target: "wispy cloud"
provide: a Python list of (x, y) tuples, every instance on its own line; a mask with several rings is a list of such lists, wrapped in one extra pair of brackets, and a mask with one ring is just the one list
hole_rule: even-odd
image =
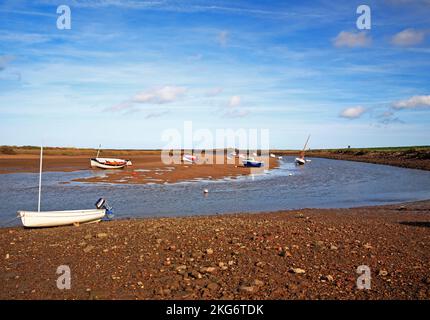
[(229, 36), (229, 32), (224, 30), (225, 31), (220, 31), (217, 36), (217, 42), (222, 46), (226, 46), (227, 44), (228, 38)]
[(244, 109), (242, 105), (242, 100), (241, 96), (237, 95), (230, 97), (230, 99), (223, 115), (224, 118), (241, 118), (246, 116), (250, 114), (249, 110)]
[(356, 119), (360, 117), (366, 112), (366, 108), (365, 108), (361, 106), (357, 106), (353, 107), (350, 107), (343, 109), (339, 115), (340, 117), (350, 119)]
[(430, 95), (416, 95), (418, 96), (413, 96), (407, 99), (398, 101), (393, 103), (392, 107), (397, 110), (406, 109), (428, 108), (430, 107)]
[(240, 106), (241, 102), (241, 97), (239, 96), (233, 96), (230, 98), (229, 105), (231, 107), (236, 107)]
[(341, 31), (332, 41), (334, 46), (337, 47), (347, 47), (351, 48), (356, 47), (365, 47), (369, 45), (370, 45), (371, 41), (370, 35), (369, 37), (366, 32), (353, 32)]
[(417, 30), (410, 28), (408, 28), (394, 35), (391, 40), (392, 43), (397, 46), (407, 46), (416, 45), (422, 43), (425, 37), (425, 32), (423, 31)]
[(129, 99), (113, 106), (105, 109), (105, 111), (120, 112), (125, 111), (129, 111), (135, 109), (137, 104), (152, 104), (158, 105), (172, 103), (178, 100), (184, 95), (187, 90), (185, 87), (175, 86), (163, 86), (165, 87), (154, 88), (143, 91), (136, 94), (136, 95)]
[(222, 93), (223, 92), (223, 88), (219, 87), (214, 87), (216, 88), (212, 88), (206, 91), (205, 94), (208, 97), (213, 97), (218, 95)]
[(175, 101), (181, 97), (185, 93), (187, 89), (185, 87), (173, 86), (165, 86), (160, 88), (156, 88), (140, 92), (133, 97), (132, 102), (144, 104), (161, 104), (170, 103)]

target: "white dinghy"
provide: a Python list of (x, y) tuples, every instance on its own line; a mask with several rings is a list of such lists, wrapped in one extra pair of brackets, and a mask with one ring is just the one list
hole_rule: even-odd
[(299, 165), (303, 165), (308, 161), (306, 160), (305, 159), (305, 151), (310, 138), (310, 134), (307, 139), (303, 149), (300, 154), (300, 156), (295, 159), (295, 163)]
[(80, 224), (94, 222), (99, 222), (106, 214), (106, 209), (89, 209), (87, 210), (80, 210), (58, 211), (46, 211), (42, 212), (36, 211), (18, 211), (18, 215), (21, 219), (23, 226), (28, 227), (49, 227)]
[(132, 162), (129, 160), (120, 159), (116, 158), (103, 158), (99, 157), (99, 155), (101, 146), (100, 144), (97, 154), (96, 158), (92, 158), (90, 159), (90, 163), (91, 167), (94, 167), (102, 169), (121, 169), (127, 166), (131, 166)]
[(78, 210), (54, 211), (40, 211), (41, 203), (41, 181), (42, 173), (43, 151), (43, 147), (41, 147), (40, 160), (39, 188), (38, 207), (38, 211), (24, 211), (22, 210), (17, 212), (18, 217), (20, 218), (24, 227), (49, 227), (69, 225), (77, 225), (82, 223), (99, 222), (107, 213), (111, 215), (111, 208), (107, 206), (105, 200), (101, 198), (96, 202), (96, 209)]

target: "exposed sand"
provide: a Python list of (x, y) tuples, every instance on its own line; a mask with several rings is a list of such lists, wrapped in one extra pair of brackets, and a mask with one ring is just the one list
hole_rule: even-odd
[[(430, 200), (413, 204), (347, 209), (318, 209), (270, 213), (223, 215), (217, 216), (123, 220), (87, 225), (46, 229), (32, 229), (14, 228), (0, 229), (0, 299), (244, 299), (430, 299)], [(57, 268), (61, 265), (68, 265), (71, 270), (71, 290), (60, 290), (56, 288)], [(371, 290), (360, 290), (356, 288), (357, 268), (362, 264), (371, 268)]]
[[(77, 155), (70, 156), (54, 155), (45, 155), (43, 159), (43, 171), (60, 171), (64, 172), (82, 170), (94, 170), (94, 177), (86, 179), (79, 179), (75, 181), (87, 182), (120, 183), (134, 184), (174, 182), (191, 180), (196, 179), (218, 179), (226, 177), (235, 177), (252, 173), (258, 173), (268, 169), (272, 169), (278, 166), (278, 160), (270, 157), (269, 166), (259, 169), (252, 169), (243, 167), (239, 158), (235, 158), (235, 164), (227, 164), (227, 158), (224, 158), (224, 164), (220, 164), (222, 159), (214, 158), (214, 164), (193, 164), (185, 162), (181, 164), (171, 164), (167, 165), (162, 162), (159, 152), (153, 152), (149, 154), (122, 154), (121, 158), (129, 159), (133, 161), (133, 166), (118, 170), (112, 170), (92, 169), (90, 166), (90, 157)], [(39, 156), (36, 154), (20, 154), (18, 155), (0, 155), (0, 173), (31, 172), (39, 172)], [(104, 157), (115, 156), (114, 154), (103, 154)]]

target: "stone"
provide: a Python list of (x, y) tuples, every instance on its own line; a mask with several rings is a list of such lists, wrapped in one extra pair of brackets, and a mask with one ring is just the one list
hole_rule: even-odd
[(206, 250), (206, 252), (209, 256), (210, 255), (214, 253), (213, 249), (209, 248)]
[(97, 236), (97, 238), (105, 238), (109, 235), (106, 233), (98, 233)]
[(241, 291), (247, 293), (253, 293), (257, 291), (257, 287), (253, 286), (247, 286), (243, 285), (239, 287), (239, 291)]
[(215, 267), (202, 267), (200, 270), (200, 272), (205, 273), (213, 273), (217, 270), (216, 269)]
[(88, 246), (83, 249), (83, 250), (86, 254), (87, 253), (93, 250), (95, 247), (91, 245)]
[(378, 275), (384, 277), (388, 275), (388, 271), (382, 269), (380, 270), (379, 271)]
[(217, 283), (213, 282), (210, 283), (206, 286), (209, 290), (214, 291), (218, 289), (219, 287), (219, 285)]
[(331, 245), (330, 248), (330, 250), (338, 250), (338, 247), (334, 245)]
[(289, 272), (297, 274), (304, 274), (306, 271), (304, 269), (298, 268), (291, 268), (289, 271)]
[(253, 283), (258, 287), (264, 286), (264, 282), (258, 279), (255, 279)]

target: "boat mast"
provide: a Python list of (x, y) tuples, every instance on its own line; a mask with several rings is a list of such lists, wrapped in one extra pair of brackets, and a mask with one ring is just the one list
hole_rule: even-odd
[(101, 147), (101, 143), (99, 146), (99, 147), (96, 158), (100, 157), (99, 156), (100, 151)]
[(43, 153), (43, 146), (42, 144), (40, 151), (40, 165), (39, 180), (39, 184), (38, 201), (38, 212), (40, 212), (41, 200), (41, 185), (42, 171)]
[(304, 158), (305, 152), (308, 142), (310, 138), (310, 134), (307, 139), (303, 149), (301, 153), (301, 158), (305, 159)]

